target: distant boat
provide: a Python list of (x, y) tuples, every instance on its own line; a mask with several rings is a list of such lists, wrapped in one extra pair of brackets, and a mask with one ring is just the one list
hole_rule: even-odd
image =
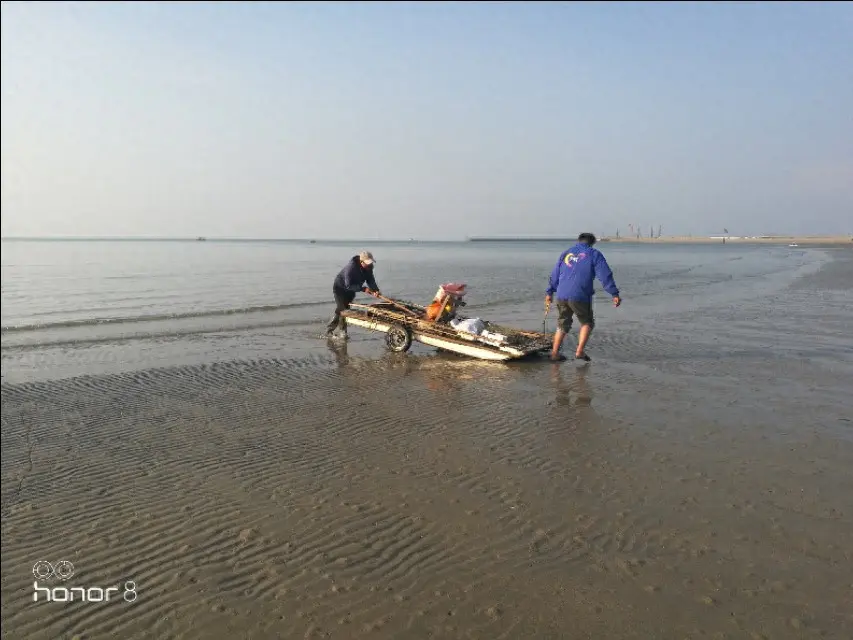
[(315, 244), (316, 242), (316, 240), (310, 240), (310, 244)]
[(206, 238), (201, 236), (200, 235), (197, 239), (197, 241), (206, 241)]
[(792, 243), (787, 246), (791, 247), (798, 247), (798, 244), (796, 243)]

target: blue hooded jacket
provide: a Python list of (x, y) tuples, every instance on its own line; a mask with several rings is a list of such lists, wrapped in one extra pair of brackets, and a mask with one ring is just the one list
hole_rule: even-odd
[(561, 254), (551, 274), (546, 292), (548, 296), (554, 297), (558, 300), (590, 302), (594, 294), (594, 281), (597, 276), (605, 290), (612, 296), (618, 296), (619, 292), (609, 265), (601, 252), (585, 243), (578, 243)]
[(332, 286), (336, 289), (355, 293), (362, 291), (365, 281), (372, 290), (377, 291), (379, 288), (375, 280), (373, 273), (373, 264), (365, 269), (361, 266), (359, 256), (354, 256), (350, 260), (337, 275)]

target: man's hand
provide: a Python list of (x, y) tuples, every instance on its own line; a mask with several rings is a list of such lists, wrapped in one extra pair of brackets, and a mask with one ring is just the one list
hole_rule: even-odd
[(621, 297), (619, 296), (615, 296), (614, 295), (613, 300), (614, 307), (619, 307), (621, 304)]
[(546, 294), (544, 304), (545, 308), (545, 312), (546, 314), (549, 312), (551, 304), (551, 296)]

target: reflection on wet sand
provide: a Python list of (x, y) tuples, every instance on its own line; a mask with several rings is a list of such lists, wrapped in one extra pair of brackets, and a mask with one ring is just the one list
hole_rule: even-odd
[(339, 340), (332, 338), (327, 339), (327, 347), (334, 357), (337, 364), (340, 368), (346, 367), (349, 363), (348, 346), (346, 341)]
[(551, 380), (556, 390), (555, 400), (558, 405), (575, 408), (586, 407), (591, 407), (593, 397), (591, 388), (587, 380), (590, 367), (590, 363), (585, 363), (572, 370), (557, 364), (552, 365)]

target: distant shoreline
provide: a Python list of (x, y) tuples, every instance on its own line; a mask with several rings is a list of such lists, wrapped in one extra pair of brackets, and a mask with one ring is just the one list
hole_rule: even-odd
[[(298, 244), (303, 243), (332, 245), (407, 244), (415, 243), (436, 244), (495, 243), (540, 243), (544, 242), (569, 244), (577, 241), (576, 237), (471, 237), (453, 240), (387, 239), (330, 239), (284, 238), (172, 237), (82, 237), (78, 236), (58, 237), (7, 236), (0, 238), (3, 242), (190, 242), (206, 241), (216, 243), (277, 243)], [(610, 244), (756, 244), (814, 246), (823, 245), (853, 247), (853, 236), (825, 235), (827, 236), (752, 236), (748, 237), (726, 236), (663, 236), (658, 238), (616, 237), (601, 237), (598, 242)]]
[(853, 246), (853, 237), (849, 236), (781, 236), (747, 237), (725, 236), (704, 237), (690, 236), (666, 236), (658, 238), (605, 238), (601, 240), (613, 243), (630, 244), (723, 244), (761, 244), (786, 245), (795, 244), (799, 246), (820, 245), (846, 245)]
[[(853, 236), (841, 236), (830, 235), (826, 236), (751, 236), (747, 237), (729, 236), (663, 236), (658, 238), (634, 237), (603, 237), (599, 239), (599, 243), (628, 244), (760, 244), (809, 246), (820, 245), (847, 245), (853, 247)], [(537, 242), (576, 242), (576, 238), (474, 237), (470, 237), (467, 242), (510, 242), (514, 243)]]
[(359, 238), (348, 239), (290, 238), (217, 237), (205, 236), (189, 237), (105, 236), (3, 236), (0, 241), (55, 242), (183, 242), (266, 243), (289, 243), (294, 244), (303, 243), (314, 244), (318, 243), (333, 244), (374, 244), (405, 243), (457, 243), (461, 240), (434, 240), (400, 239), (381, 239)]

